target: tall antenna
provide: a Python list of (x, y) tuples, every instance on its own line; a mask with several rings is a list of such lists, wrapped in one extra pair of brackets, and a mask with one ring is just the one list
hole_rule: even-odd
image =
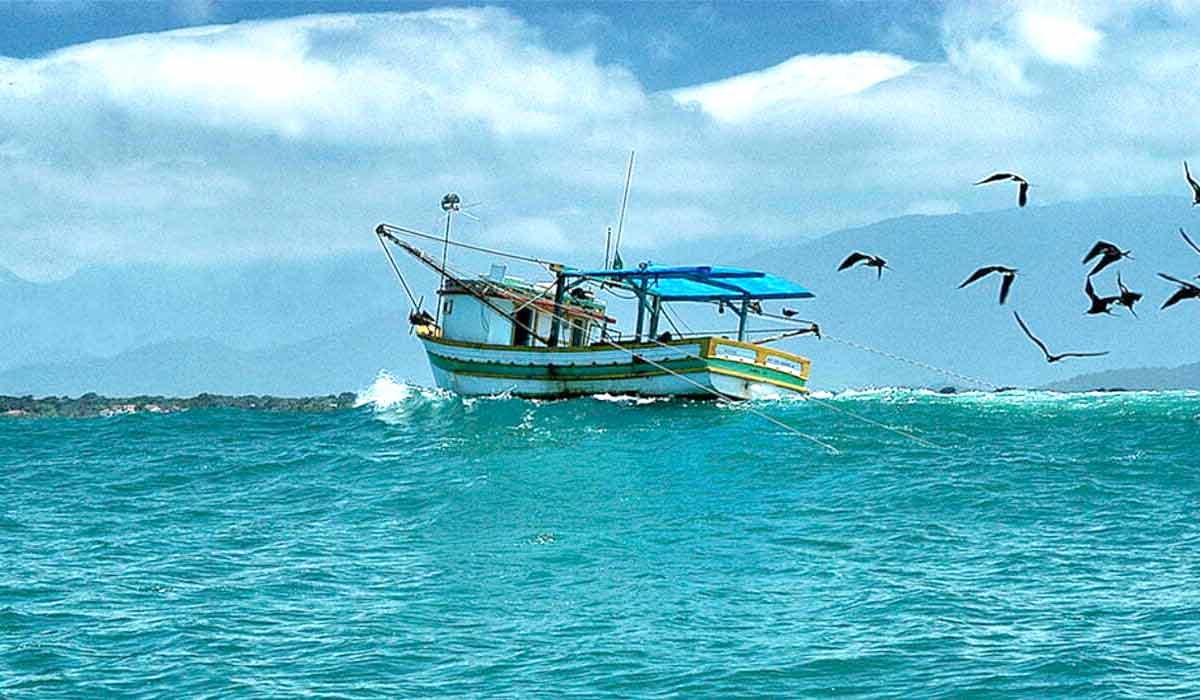
[[(621, 208), (619, 218), (618, 226), (613, 248), (613, 254), (614, 261), (620, 261), (619, 249), (630, 189), (633, 168), (635, 156), (635, 151), (631, 150), (627, 171)], [(614, 265), (614, 267), (620, 267), (619, 263)]]
[[(461, 209), (461, 198), (455, 193), (449, 193), (444, 196), (441, 202), (441, 207), (446, 213), (446, 220), (441, 265), (442, 271), (439, 285), (439, 289), (445, 289), (446, 279), (445, 269), (447, 260), (450, 236), (452, 214)], [(440, 320), (440, 312), (443, 304), (440, 299), (435, 312), (435, 326)]]

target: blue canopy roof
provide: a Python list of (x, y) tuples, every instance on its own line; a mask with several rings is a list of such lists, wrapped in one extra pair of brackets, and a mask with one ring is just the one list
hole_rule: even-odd
[(760, 271), (734, 267), (712, 266), (673, 267), (651, 265), (643, 268), (594, 270), (572, 270), (563, 273), (570, 276), (600, 278), (622, 280), (638, 286), (645, 282), (647, 292), (659, 297), (664, 301), (700, 301), (746, 299), (792, 299), (811, 298), (815, 295), (806, 288), (786, 279)]

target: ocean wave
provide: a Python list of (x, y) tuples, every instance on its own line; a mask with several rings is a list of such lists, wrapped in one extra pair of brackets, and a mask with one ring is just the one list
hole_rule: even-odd
[(357, 393), (355, 407), (370, 407), (377, 411), (388, 411), (416, 401), (434, 401), (454, 398), (453, 394), (440, 389), (418, 385), (399, 380), (385, 370), (381, 370), (375, 378), (371, 385)]

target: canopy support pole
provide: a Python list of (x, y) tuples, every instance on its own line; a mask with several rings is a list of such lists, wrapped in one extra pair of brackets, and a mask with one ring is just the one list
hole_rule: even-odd
[(661, 310), (661, 297), (656, 296), (652, 304), (649, 329), (647, 338), (654, 339), (658, 338), (658, 328)]
[(740, 343), (745, 341), (746, 325), (749, 312), (749, 304), (750, 300), (747, 296), (743, 300), (738, 312), (739, 316), (738, 334), (737, 339)]
[(648, 280), (643, 279), (636, 290), (638, 305), (638, 309), (635, 333), (634, 342), (641, 342), (642, 338), (642, 334), (645, 317), (646, 293)]
[(560, 269), (555, 271), (556, 275), (553, 314), (549, 333), (548, 342), (549, 347), (557, 347), (559, 338), (563, 311), (563, 304), (566, 287), (564, 277)]

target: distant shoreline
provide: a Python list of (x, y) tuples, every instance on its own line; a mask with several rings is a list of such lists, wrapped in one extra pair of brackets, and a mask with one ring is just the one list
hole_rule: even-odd
[(51, 396), (36, 398), (31, 395), (19, 397), (0, 395), (0, 418), (45, 418), (60, 417), (75, 418), (102, 417), (140, 413), (163, 414), (205, 409), (231, 408), (272, 412), (331, 412), (349, 409), (356, 405), (357, 395), (351, 391), (337, 394), (293, 398), (264, 395), (241, 395), (237, 396), (203, 393), (187, 398), (147, 395), (128, 397), (108, 397), (90, 393), (74, 398), (63, 396)]

